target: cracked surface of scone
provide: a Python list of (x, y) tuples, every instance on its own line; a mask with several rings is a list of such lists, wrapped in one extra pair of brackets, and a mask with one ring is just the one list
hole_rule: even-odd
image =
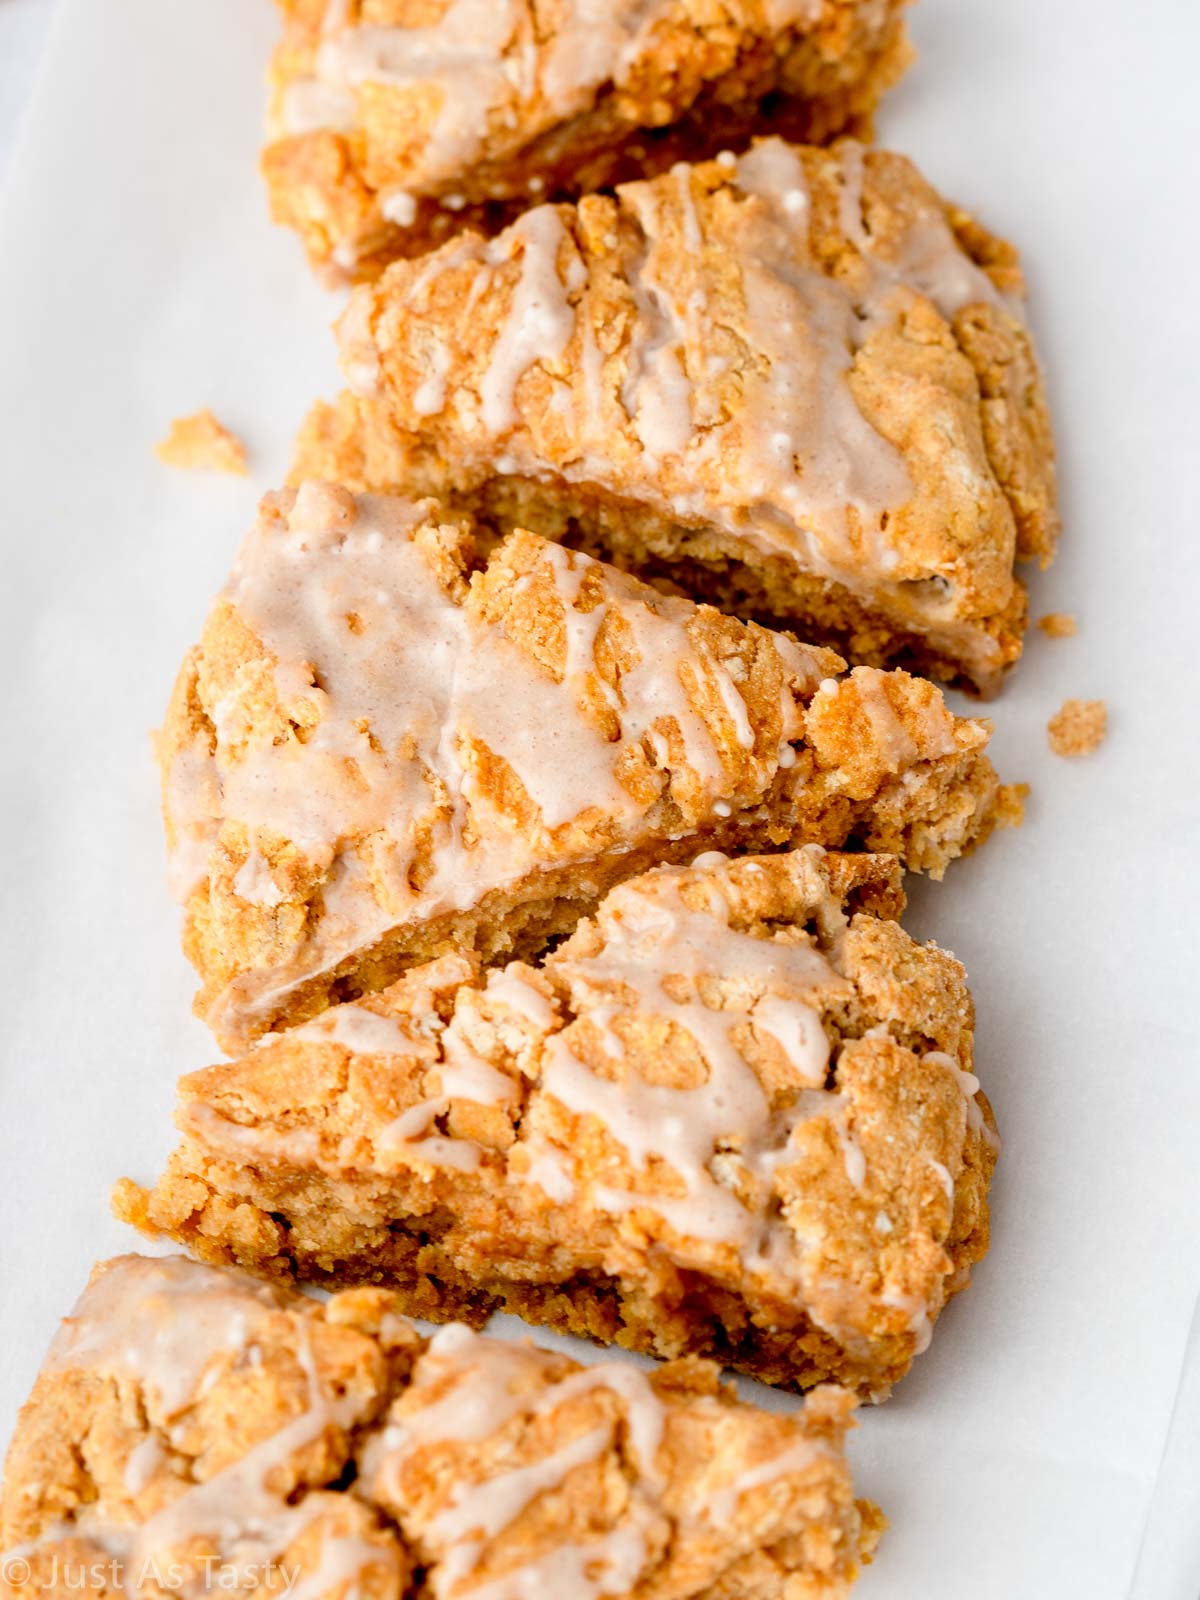
[(880, 93), (901, 73), (909, 57), (900, 0), (354, 0), (352, 0), (281, 0), (286, 28), (272, 62), (270, 135), (262, 166), (275, 219), (297, 230), (314, 265), (329, 279), (371, 278), (393, 258), (418, 255), (466, 226), (491, 233), (538, 200), (569, 198), (744, 143), (760, 127), (815, 141), (866, 126)]
[(679, 1362), (647, 1376), (627, 1365), (582, 1368), (563, 1356), (450, 1328), (426, 1342), (377, 1289), (348, 1292), (323, 1303), (181, 1258), (123, 1257), (103, 1264), (60, 1333), (17, 1424), (0, 1501), (0, 1538), (11, 1556), (0, 1569), (0, 1592), (11, 1598), (80, 1593), (198, 1596), (233, 1590), (265, 1600), (297, 1593), (315, 1600), (518, 1600), (533, 1593), (582, 1600), (668, 1594), (682, 1600), (749, 1594), (769, 1600), (844, 1598), (883, 1523), (875, 1507), (855, 1501), (842, 1447), (854, 1401), (841, 1389), (819, 1390), (791, 1417), (739, 1405), (706, 1362)]
[(480, 1321), (495, 1309), (656, 1355), (707, 1355), (770, 1382), (802, 1387), (829, 1379), (881, 1397), (927, 1344), (934, 1319), (988, 1248), (987, 1188), (997, 1151), (990, 1112), (971, 1073), (973, 1010), (961, 965), (934, 945), (918, 946), (895, 922), (904, 901), (894, 857), (831, 854), (812, 845), (793, 853), (658, 869), (613, 889), (595, 915), (537, 968), (518, 963), (484, 974), (465, 956), (447, 956), (374, 996), (182, 1080), (179, 1124), (184, 1138), (155, 1189), (118, 1188), (118, 1212), (149, 1233), (163, 1232), (209, 1260), (330, 1283), (385, 1282), (413, 1315)]
[(403, 969), (451, 949), (475, 949), (490, 960), (537, 950), (591, 909), (612, 882), (706, 848), (766, 848), (809, 840), (896, 851), (912, 866), (936, 873), (990, 828), (1003, 809), (981, 722), (952, 717), (935, 687), (904, 675), (863, 669), (839, 679), (840, 658), (649, 588), (615, 569), (521, 531), (479, 559), (467, 528), (429, 506), (313, 484), (264, 500), (261, 516), (179, 677), (158, 742), (173, 884), (185, 907), (185, 948), (204, 981), (196, 1005), (226, 1048), (392, 981)]
[(240, 1573), (239, 1592), (263, 1597), (284, 1592), (285, 1573), (313, 1575), (313, 1598), (356, 1592), (372, 1600), (398, 1600), (407, 1590), (412, 1560), (391, 1524), (373, 1505), (338, 1490), (368, 1425), (382, 1420), (394, 1389), (393, 1364), (402, 1373), (420, 1341), (394, 1355), (337, 1309), (235, 1272), (223, 1272), (178, 1258), (124, 1256), (98, 1266), (71, 1316), (65, 1319), (22, 1411), (7, 1456), (0, 1507), (0, 1546), (22, 1550), (28, 1582), (0, 1584), (0, 1593), (55, 1597), (86, 1589), (100, 1592), (199, 1595), (214, 1572)]
[(767, 139), (742, 158), (686, 168), (569, 206), (536, 208), (491, 242), (468, 234), (420, 262), (397, 262), (377, 284), (359, 287), (339, 325), (343, 363), (352, 391), (312, 412), (301, 434), (295, 472), (374, 489), (402, 486), (454, 500), (500, 531), (516, 524), (581, 547), (735, 613), (788, 624), (861, 664), (896, 665), (991, 692), (1021, 651), (1027, 600), (1015, 564), (1052, 555), (1057, 533), (1053, 442), (1035, 353), (1025, 323), (1017, 254), (935, 193), (905, 158), (846, 141), (827, 151)]

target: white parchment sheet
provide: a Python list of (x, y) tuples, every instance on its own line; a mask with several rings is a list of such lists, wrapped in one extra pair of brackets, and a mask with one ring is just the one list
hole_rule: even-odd
[[(914, 155), (933, 180), (1023, 246), (1061, 437), (1066, 535), (1059, 563), (1034, 583), (1034, 609), (1078, 612), (1080, 636), (1057, 643), (1032, 634), (1025, 663), (994, 708), (997, 764), (1034, 785), (1027, 825), (913, 894), (910, 927), (955, 949), (969, 967), (979, 1008), (979, 1068), (1006, 1140), (994, 1195), (993, 1251), (892, 1403), (865, 1413), (852, 1448), (861, 1485), (893, 1519), (862, 1600), (1121, 1600), (1173, 1600), (1200, 1595), (1200, 1354), (1184, 1364), (1200, 1276), (1200, 1050), (1197, 1033), (1200, 566), (1197, 145), (1200, 12), (1190, 0), (921, 0), (913, 19), (922, 60), (884, 109), (879, 136)], [(170, 1146), (174, 1078), (216, 1055), (189, 1009), (192, 986), (166, 892), (148, 735), (260, 493), (283, 476), (290, 438), (311, 398), (337, 385), (328, 323), (338, 306), (309, 280), (293, 237), (270, 228), (255, 169), (265, 57), (276, 27), (267, 0), (65, 0), (0, 212), (0, 647), (2, 658), (0, 1221), (0, 1434), (6, 1439), (49, 1337), (97, 1258), (135, 1244), (107, 1215), (106, 1192), (118, 1176), (152, 1177)], [(252, 482), (169, 473), (150, 453), (171, 417), (208, 405), (248, 440)], [(1085, 763), (1051, 758), (1043, 724), (1067, 694), (1109, 700), (1111, 739)]]

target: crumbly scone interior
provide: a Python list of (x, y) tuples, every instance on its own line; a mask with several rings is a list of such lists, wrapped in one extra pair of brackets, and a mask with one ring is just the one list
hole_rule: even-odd
[(564, 1357), (450, 1328), (427, 1343), (378, 1290), (342, 1294), (325, 1303), (182, 1259), (127, 1256), (102, 1264), (57, 1338), (17, 1425), (0, 1498), (0, 1538), (22, 1552), (29, 1580), (11, 1591), (60, 1595), (105, 1582), (123, 1588), (134, 1571), (139, 1588), (201, 1594), (213, 1578), (264, 1595), (297, 1587), (317, 1597), (362, 1593), (374, 1600), (440, 1600), (449, 1593), (520, 1596), (554, 1580), (583, 1600), (657, 1583), (686, 1600), (749, 1577), (783, 1600), (791, 1574), (802, 1574), (813, 1595), (844, 1596), (878, 1533), (878, 1512), (855, 1504), (842, 1448), (853, 1402), (842, 1390), (823, 1390), (795, 1417), (770, 1416), (738, 1404), (705, 1363), (683, 1363), (648, 1376), (622, 1365), (582, 1369)]
[[(397, 434), (392, 449), (363, 446), (361, 465), (397, 471), (407, 484), (452, 497), (503, 526), (517, 514), (537, 531), (610, 550), (626, 563), (688, 570), (706, 566), (717, 595), (725, 568), (743, 566), (753, 603), (787, 616), (786, 566), (798, 575), (789, 611), (804, 632), (840, 638), (871, 660), (917, 649), (975, 686), (991, 689), (1020, 650), (1026, 603), (1014, 562), (1051, 555), (1057, 534), (1052, 437), (1023, 305), (1016, 253), (938, 197), (905, 158), (846, 142), (826, 151), (765, 139), (743, 157), (687, 168), (570, 206), (536, 208), (494, 241), (467, 234), (419, 263), (398, 262), (378, 284), (357, 290), (341, 323), (342, 360), (369, 426)], [(336, 428), (307, 428), (300, 463), (308, 471)]]
[(659, 869), (613, 889), (593, 918), (535, 969), (519, 962), (487, 973), (462, 955), (416, 970), (384, 994), (333, 1010), (240, 1059), (185, 1078), (179, 1120), (185, 1140), (150, 1194), (126, 1185), (117, 1196), (122, 1215), (211, 1259), (336, 1283), (378, 1281), (401, 1286), (414, 1313), (480, 1321), (501, 1304), (539, 1321), (664, 1355), (706, 1353), (776, 1383), (809, 1384), (831, 1377), (879, 1396), (927, 1343), (933, 1319), (987, 1249), (986, 1189), (996, 1154), (990, 1114), (971, 1073), (972, 1007), (960, 964), (934, 946), (917, 946), (894, 920), (903, 902), (893, 859), (828, 855), (815, 846), (782, 855)]

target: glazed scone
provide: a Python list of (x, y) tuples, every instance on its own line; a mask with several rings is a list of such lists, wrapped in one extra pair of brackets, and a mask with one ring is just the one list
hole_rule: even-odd
[(784, 1418), (739, 1405), (704, 1362), (677, 1363), (648, 1377), (627, 1365), (581, 1368), (564, 1357), (450, 1328), (427, 1343), (378, 1290), (341, 1294), (325, 1304), (185, 1260), (129, 1257), (103, 1264), (58, 1337), (17, 1424), (0, 1501), (0, 1594), (25, 1597), (117, 1592), (155, 1597), (223, 1592), (314, 1600), (518, 1600), (533, 1593), (594, 1600), (668, 1593), (677, 1600), (752, 1593), (767, 1600), (844, 1598), (877, 1538), (882, 1519), (873, 1506), (855, 1503), (842, 1446), (854, 1401), (843, 1390), (819, 1390), (800, 1413)]
[(605, 556), (645, 577), (667, 577), (699, 601), (789, 626), (861, 664), (898, 665), (989, 692), (1020, 653), (1027, 609), (1017, 561), (1051, 556), (1057, 533), (1052, 439), (1035, 354), (1022, 314), (1022, 281), (1015, 252), (937, 196), (905, 158), (845, 142), (829, 150), (797, 148), (771, 138), (740, 159), (686, 168), (569, 206), (535, 208), (493, 241), (467, 234), (420, 262), (397, 262), (378, 283), (357, 289), (340, 324), (341, 358), (354, 392), (312, 413), (301, 435), (296, 472), (379, 490), (399, 485), (451, 499), (499, 531), (517, 525)]
[(826, 854), (814, 845), (793, 853), (658, 869), (615, 888), (570, 939), (536, 968), (518, 962), (486, 974), (464, 956), (447, 956), (360, 1004), (342, 1006), (232, 1062), (184, 1078), (178, 1120), (184, 1139), (151, 1193), (126, 1183), (116, 1193), (120, 1215), (213, 1261), (333, 1284), (384, 1282), (414, 1315), (480, 1322), (496, 1309), (663, 1357), (699, 1353), (771, 1382), (804, 1387), (830, 1378), (878, 1398), (906, 1371), (948, 1297), (966, 1284), (988, 1241), (986, 1191), (996, 1152), (990, 1113), (972, 1074), (972, 1005), (960, 964), (935, 946), (917, 946), (895, 921), (903, 902), (894, 857)]
[(197, 1595), (219, 1589), (213, 1574), (238, 1577), (238, 1591), (262, 1598), (291, 1591), (298, 1573), (312, 1579), (312, 1600), (359, 1594), (367, 1600), (399, 1600), (408, 1593), (413, 1561), (395, 1531), (374, 1506), (339, 1489), (370, 1424), (381, 1423), (420, 1340), (395, 1356), (338, 1309), (233, 1272), (221, 1272), (183, 1259), (124, 1256), (98, 1266), (71, 1316), (65, 1319), (22, 1411), (7, 1455), (0, 1504), (0, 1547), (22, 1558), (0, 1565), (0, 1593), (38, 1598), (92, 1592)]
[(403, 969), (451, 950), (476, 950), (489, 960), (536, 950), (573, 926), (614, 881), (705, 848), (759, 848), (804, 841), (890, 850), (937, 874), (1004, 812), (981, 723), (952, 717), (936, 688), (907, 676), (864, 669), (841, 679), (839, 657), (662, 594), (603, 564), (519, 531), (478, 560), (467, 528), (430, 506), (313, 484), (265, 499), (260, 518), (178, 679), (159, 744), (173, 885), (186, 906), (185, 947), (204, 981), (196, 1005), (226, 1048), (393, 981)]
[(490, 1339), (457, 1324), (438, 1333), (414, 1365), (410, 1382), (394, 1402), (385, 1430), (362, 1455), (361, 1490), (395, 1520), (428, 1576), (421, 1594), (431, 1600), (594, 1600), (657, 1596), (701, 1600), (747, 1595), (759, 1600), (834, 1600), (847, 1594), (882, 1532), (882, 1518), (870, 1503), (856, 1503), (842, 1448), (854, 1398), (831, 1386), (814, 1391), (799, 1414), (782, 1416), (736, 1404), (711, 1363), (682, 1360), (646, 1374), (626, 1363), (583, 1367), (559, 1354)]
[(421, 254), (465, 226), (491, 233), (540, 200), (572, 198), (626, 179), (664, 170), (679, 158), (703, 159), (769, 125), (774, 131), (818, 141), (867, 123), (880, 94), (903, 70), (909, 55), (900, 0), (575, 0), (363, 0), (280, 0), (286, 24), (271, 70), (270, 142), (262, 160), (274, 217), (297, 230), (314, 264), (330, 279), (371, 278), (391, 259)]

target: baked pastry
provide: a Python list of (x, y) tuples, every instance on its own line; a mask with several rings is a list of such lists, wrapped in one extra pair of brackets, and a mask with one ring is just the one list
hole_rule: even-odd
[(178, 1120), (184, 1139), (155, 1189), (118, 1188), (118, 1214), (213, 1261), (331, 1284), (383, 1282), (414, 1315), (481, 1324), (494, 1309), (659, 1356), (708, 1355), (768, 1382), (804, 1386), (831, 1379), (878, 1398), (906, 1371), (948, 1297), (965, 1286), (988, 1241), (986, 1192), (996, 1153), (991, 1114), (972, 1074), (972, 1005), (960, 964), (934, 945), (918, 946), (894, 921), (904, 901), (894, 857), (827, 854), (812, 845), (796, 852), (657, 869), (612, 890), (594, 916), (536, 968), (518, 962), (485, 974), (465, 955), (446, 956), (386, 990), (183, 1080)]
[(384, 987), (404, 969), (450, 950), (476, 950), (489, 960), (536, 950), (574, 924), (616, 880), (708, 848), (766, 848), (803, 839), (896, 851), (913, 867), (936, 873), (1002, 816), (1005, 801), (985, 754), (986, 726), (950, 715), (937, 689), (904, 675), (863, 670), (840, 679), (838, 657), (658, 592), (605, 565), (518, 531), (481, 562), (466, 526), (427, 503), (354, 496), (334, 486), (314, 484), (264, 500), (261, 516), (178, 679), (159, 742), (173, 883), (186, 905), (185, 949), (203, 977), (196, 1008), (231, 1050), (270, 1028), (300, 1022), (333, 1001)]
[(380, 1422), (411, 1354), (404, 1349), (405, 1329), (397, 1352), (356, 1326), (353, 1315), (235, 1273), (224, 1273), (178, 1258), (126, 1256), (102, 1264), (55, 1339), (17, 1424), (6, 1462), (0, 1505), (0, 1544), (21, 1559), (0, 1566), (0, 1593), (47, 1598), (76, 1592), (186, 1594), (232, 1588), (261, 1598), (287, 1593), (311, 1575), (313, 1600), (357, 1592), (369, 1600), (401, 1600), (413, 1571), (410, 1553), (374, 1505), (338, 1489), (369, 1425)]
[(818, 1391), (799, 1414), (783, 1417), (738, 1404), (705, 1363), (680, 1363), (647, 1376), (627, 1365), (581, 1368), (564, 1357), (447, 1328), (429, 1343), (392, 1310), (386, 1293), (360, 1290), (322, 1303), (183, 1260), (125, 1257), (102, 1265), (59, 1335), (16, 1426), (0, 1502), (1, 1594), (45, 1598), (79, 1593), (194, 1594), (234, 1590), (247, 1595), (380, 1600), (516, 1600), (535, 1593), (595, 1600), (655, 1592), (687, 1600), (717, 1595), (844, 1597), (877, 1538), (882, 1519), (873, 1506), (855, 1504), (842, 1446), (853, 1399), (837, 1389)]
[(662, 576), (728, 611), (788, 625), (861, 664), (896, 665), (990, 692), (1021, 651), (1027, 601), (1015, 562), (1052, 555), (1057, 532), (1052, 438), (1035, 354), (1024, 320), (1017, 254), (937, 195), (905, 158), (848, 142), (824, 151), (768, 139), (744, 156), (671, 172), (571, 206), (537, 207), (493, 241), (468, 233), (420, 262), (396, 262), (378, 283), (357, 289), (339, 326), (343, 365), (355, 393), (313, 411), (301, 435), (296, 472), (378, 490), (399, 486), (448, 498), (500, 532), (515, 525), (579, 546), (649, 578)]
[(740, 144), (765, 124), (791, 137), (819, 140), (867, 123), (881, 92), (902, 72), (909, 56), (899, 0), (536, 0), (293, 0), (281, 0), (286, 26), (271, 67), (270, 141), (262, 161), (274, 217), (298, 231), (314, 264), (329, 278), (372, 277), (392, 258), (420, 254), (464, 226), (490, 233), (539, 200), (569, 197)]

